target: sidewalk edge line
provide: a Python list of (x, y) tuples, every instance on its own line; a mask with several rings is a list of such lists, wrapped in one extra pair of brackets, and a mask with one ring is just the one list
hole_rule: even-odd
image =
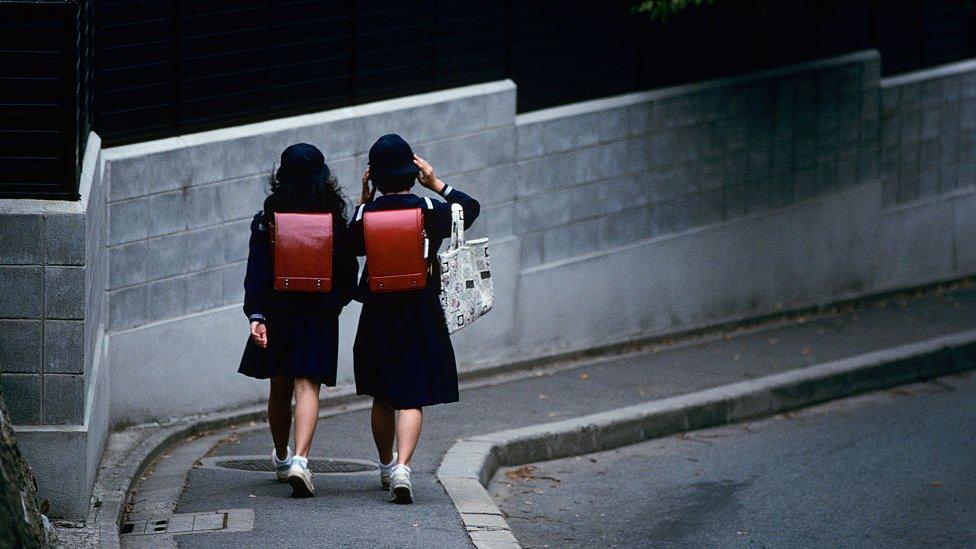
[(446, 453), (437, 472), (438, 479), (448, 493), (473, 543), (478, 547), (520, 547), (504, 516), (485, 488), (499, 467), (556, 459), (606, 450), (678, 433), (763, 417), (840, 398), (976, 369), (976, 329), (746, 381), (560, 421), (501, 431), (459, 440)]

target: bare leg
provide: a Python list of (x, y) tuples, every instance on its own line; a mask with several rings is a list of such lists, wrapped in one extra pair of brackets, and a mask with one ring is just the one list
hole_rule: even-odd
[(277, 376), (270, 379), (270, 390), (268, 404), (268, 419), (276, 454), (280, 460), (286, 457), (292, 421), (292, 411), (293, 381), (291, 377)]
[(309, 379), (303, 378), (295, 378), (294, 382), (296, 403), (295, 416), (295, 440), (296, 446), (295, 455), (307, 457), (309, 452), (312, 439), (316, 428), (318, 417), (320, 384)]
[(371, 427), (374, 440), (378, 453), (380, 462), (387, 465), (392, 459), (392, 453), (395, 433), (396, 431), (396, 414), (389, 402), (382, 401), (378, 401), (374, 399), (372, 407), (371, 418)]
[(419, 408), (399, 410), (397, 414), (396, 427), (396, 439), (398, 456), (397, 460), (398, 464), (409, 465), (413, 453), (417, 445), (421, 431), (423, 416), (422, 409)]

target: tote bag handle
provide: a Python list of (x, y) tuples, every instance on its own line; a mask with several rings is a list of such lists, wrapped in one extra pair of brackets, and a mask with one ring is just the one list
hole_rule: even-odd
[(451, 205), (452, 220), (451, 225), (451, 238), (450, 249), (452, 250), (457, 249), (464, 245), (464, 212), (462, 206), (456, 203)]

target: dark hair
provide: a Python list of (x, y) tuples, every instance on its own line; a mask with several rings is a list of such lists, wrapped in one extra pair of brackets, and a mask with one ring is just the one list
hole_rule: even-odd
[(373, 177), (373, 181), (377, 188), (384, 194), (406, 191), (412, 188), (416, 181), (416, 174), (409, 174), (407, 175), (393, 175), (378, 177)]
[(346, 214), (347, 200), (340, 188), (335, 175), (330, 174), (327, 180), (313, 183), (290, 184), (278, 181), (273, 168), (269, 180), (271, 193), (264, 201), (264, 212), (265, 220), (269, 222), (273, 219), (274, 212), (324, 212), (331, 213), (335, 216), (334, 225), (340, 225), (344, 227), (348, 222)]

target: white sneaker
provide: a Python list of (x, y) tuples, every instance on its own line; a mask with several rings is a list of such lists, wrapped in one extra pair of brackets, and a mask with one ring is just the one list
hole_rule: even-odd
[(391, 476), (391, 487), (392, 497), (390, 501), (399, 504), (408, 504), (412, 503), (412, 487), (410, 477), (411, 470), (407, 465), (398, 464), (392, 467)]
[(396, 463), (397, 457), (397, 453), (393, 451), (393, 456), (389, 464), (379, 463), (381, 489), (388, 491), (390, 488), (391, 473)]
[(287, 472), (287, 482), (293, 488), (292, 497), (310, 497), (314, 496), (314, 485), (312, 481), (312, 474), (307, 465), (308, 461), (307, 457), (295, 455), (292, 459), (292, 464)]
[(276, 476), (278, 482), (287, 482), (287, 474), (292, 462), (293, 455), (290, 447), (287, 447), (286, 454), (286, 458), (283, 460), (279, 460), (276, 455), (276, 451), (273, 447), (272, 454), (272, 461)]

